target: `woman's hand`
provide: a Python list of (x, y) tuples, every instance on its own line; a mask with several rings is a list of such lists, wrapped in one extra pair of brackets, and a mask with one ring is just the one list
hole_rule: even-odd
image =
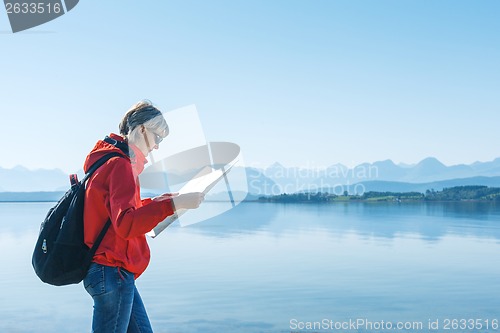
[(179, 195), (179, 193), (165, 193), (151, 199), (154, 201), (162, 201), (171, 199)]
[(187, 193), (183, 194), (175, 193), (166, 193), (156, 197), (152, 198), (153, 201), (158, 201), (173, 200), (176, 209), (191, 209), (198, 208), (201, 203), (204, 199), (204, 194), (200, 192), (194, 192), (192, 193)]
[(201, 203), (204, 199), (204, 194), (200, 192), (195, 192), (191, 193), (187, 193), (170, 197), (173, 199), (174, 205), (176, 209), (193, 209), (198, 208)]

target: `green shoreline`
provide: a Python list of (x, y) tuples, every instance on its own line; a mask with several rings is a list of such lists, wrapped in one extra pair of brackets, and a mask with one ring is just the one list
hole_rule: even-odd
[(500, 188), (489, 187), (485, 186), (457, 186), (450, 188), (445, 188), (441, 191), (428, 190), (424, 193), (416, 192), (381, 192), (371, 191), (358, 195), (345, 192), (341, 195), (326, 193), (305, 193), (283, 194), (271, 196), (262, 196), (257, 201), (264, 202), (295, 203), (319, 203), (350, 202), (451, 202), (500, 202)]

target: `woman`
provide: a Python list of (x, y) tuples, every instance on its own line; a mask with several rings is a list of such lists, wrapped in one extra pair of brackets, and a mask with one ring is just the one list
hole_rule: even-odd
[(153, 149), (157, 149), (160, 143), (169, 133), (167, 124), (160, 111), (148, 101), (142, 101), (133, 106), (125, 115), (119, 126), (120, 135), (111, 134), (104, 140), (99, 140), (87, 157), (84, 166), (85, 173), (93, 163), (103, 156), (111, 152), (120, 152), (124, 157), (113, 157), (94, 173), (88, 181), (84, 208), (85, 242), (90, 248), (109, 218), (112, 224), (95, 254), (93, 261), (84, 280), (84, 287), (93, 298), (94, 304), (92, 331), (96, 333), (141, 332), (153, 332), (141, 298), (135, 286), (135, 280), (145, 271), (150, 259), (150, 253), (145, 234), (168, 216), (174, 214), (176, 208), (190, 209), (198, 207), (203, 198), (203, 193), (191, 193), (177, 196), (167, 194), (151, 199), (141, 199), (138, 177), (147, 162), (146, 157)]

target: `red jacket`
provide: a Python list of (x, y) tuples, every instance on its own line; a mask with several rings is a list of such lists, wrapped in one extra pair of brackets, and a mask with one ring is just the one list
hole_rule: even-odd
[[(92, 175), (87, 184), (84, 208), (85, 243), (91, 247), (108, 218), (113, 222), (97, 250), (93, 262), (108, 266), (122, 267), (128, 271), (134, 273), (136, 278), (140, 276), (149, 264), (150, 252), (146, 239), (145, 234), (168, 216), (174, 213), (173, 205), (170, 199), (160, 202), (149, 199), (141, 200), (138, 176), (143, 170), (147, 160), (140, 150), (130, 143), (131, 158), (114, 157), (109, 160)], [(84, 166), (85, 172), (101, 157), (110, 152), (119, 152), (126, 156), (115, 146), (100, 140), (87, 157)], [(112, 139), (123, 141), (121, 136), (114, 134), (109, 134)]]

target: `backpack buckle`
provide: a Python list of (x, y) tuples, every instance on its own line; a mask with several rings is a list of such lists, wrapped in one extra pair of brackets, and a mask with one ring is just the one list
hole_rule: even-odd
[(71, 185), (71, 186), (75, 186), (79, 183), (77, 174), (70, 174), (69, 177)]

